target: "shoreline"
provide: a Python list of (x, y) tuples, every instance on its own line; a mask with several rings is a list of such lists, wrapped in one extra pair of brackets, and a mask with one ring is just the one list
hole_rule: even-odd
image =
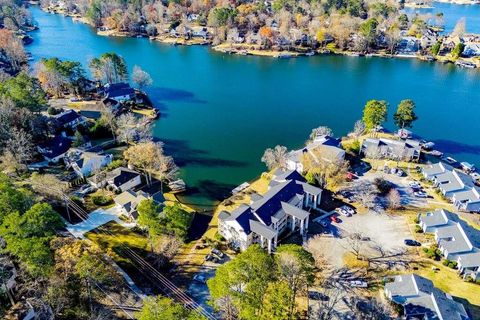
[[(217, 45), (212, 45), (212, 41), (201, 38), (195, 38), (187, 39), (180, 37), (174, 37), (167, 34), (149, 37), (141, 34), (136, 35), (128, 32), (121, 32), (114, 30), (98, 30), (83, 17), (73, 14), (69, 14), (62, 11), (45, 8), (39, 5), (39, 8), (43, 11), (52, 14), (59, 14), (70, 18), (74, 21), (80, 22), (88, 25), (95, 29), (96, 34), (100, 36), (112, 37), (148, 38), (152, 41), (156, 41), (164, 44), (175, 45), (184, 45), (188, 46), (195, 45), (207, 45), (214, 51), (226, 54), (247, 55), (274, 58), (290, 58), (305, 57), (328, 54), (333, 55), (340, 55), (354, 57), (362, 56), (369, 57), (394, 58), (409, 59), (414, 58), (419, 60), (428, 62), (451, 63), (457, 66), (456, 62), (445, 56), (432, 57), (416, 54), (404, 54), (400, 53), (392, 55), (384, 52), (364, 53), (339, 50), (330, 50), (325, 48), (305, 50), (305, 52), (292, 51), (286, 50), (268, 50), (260, 49), (260, 45), (250, 44), (238, 44), (224, 43)], [(479, 69), (480, 67), (480, 59), (468, 58), (461, 58), (461, 61), (466, 61), (472, 63)], [(462, 2), (462, 4), (470, 4), (471, 0), (441, 0), (437, 2), (449, 3)]]

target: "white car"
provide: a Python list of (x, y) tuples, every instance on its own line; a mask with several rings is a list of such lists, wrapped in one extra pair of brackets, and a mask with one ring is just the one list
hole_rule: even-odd
[(356, 280), (352, 280), (351, 282), (350, 280), (350, 285), (353, 287), (366, 288), (368, 287), (368, 283), (365, 281)]
[(428, 196), (428, 194), (426, 192), (422, 191), (416, 191), (418, 192), (414, 192), (414, 196), (420, 198), (427, 198)]
[(341, 209), (342, 209), (351, 215), (355, 214), (356, 213), (354, 208), (350, 207), (346, 205), (342, 206)]
[(414, 189), (419, 189), (423, 187), (418, 183), (419, 182), (414, 181), (409, 183), (409, 187), (410, 187)]
[(340, 208), (339, 209), (338, 207), (337, 212), (344, 216), (346, 216), (347, 217), (352, 215), (342, 207)]

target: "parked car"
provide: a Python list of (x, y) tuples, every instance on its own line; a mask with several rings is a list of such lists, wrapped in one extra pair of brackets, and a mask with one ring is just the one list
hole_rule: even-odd
[(421, 246), (421, 243), (415, 240), (411, 239), (405, 239), (404, 242), (405, 245), (410, 246)]
[(344, 205), (340, 208), (346, 211), (347, 212), (352, 215), (356, 213), (355, 209), (349, 206), (345, 205)]
[(193, 278), (193, 280), (201, 283), (206, 283), (206, 278), (204, 276), (196, 274)]
[(313, 291), (308, 291), (309, 299), (313, 300), (328, 301), (330, 299), (329, 296), (326, 295), (322, 293)]
[(368, 283), (366, 281), (356, 280), (352, 280), (351, 282), (350, 280), (350, 285), (353, 287), (367, 288), (368, 287)]
[(401, 169), (397, 169), (396, 174), (397, 176), (402, 177), (406, 175), (404, 171)]
[(390, 170), (390, 174), (396, 174), (397, 172), (397, 168), (391, 168)]
[(416, 191), (415, 193), (414, 191), (414, 196), (420, 198), (427, 198), (428, 196), (428, 194), (424, 191)]
[(224, 257), (224, 253), (221, 251), (215, 248), (213, 250), (212, 248), (212, 253), (217, 256), (221, 259)]
[(342, 208), (337, 208), (336, 212), (337, 211), (340, 214), (347, 217), (351, 216), (351, 214), (344, 209)]
[(423, 187), (416, 181), (411, 182), (409, 183), (409, 187), (411, 187), (413, 189), (420, 189)]
[(339, 220), (336, 216), (332, 215), (331, 217), (330, 215), (330, 220), (335, 223), (338, 223), (339, 221)]
[(212, 261), (214, 258), (211, 254), (207, 254), (205, 258), (205, 261)]

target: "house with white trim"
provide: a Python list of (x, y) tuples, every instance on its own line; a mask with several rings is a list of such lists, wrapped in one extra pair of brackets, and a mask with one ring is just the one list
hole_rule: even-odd
[(264, 195), (252, 194), (250, 204), (243, 204), (232, 212), (222, 211), (219, 216), (219, 233), (234, 247), (244, 250), (254, 243), (258, 243), (270, 253), (276, 248), (279, 236), (284, 233), (297, 231), (302, 235), (306, 235), (309, 223), (310, 209), (315, 209), (319, 207), (323, 190), (307, 183), (305, 179), (296, 170), (282, 171), (278, 170), (274, 176), (267, 191)]

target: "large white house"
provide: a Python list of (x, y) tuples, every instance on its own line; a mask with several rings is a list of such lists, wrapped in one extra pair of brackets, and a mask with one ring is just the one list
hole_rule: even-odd
[(308, 228), (310, 212), (305, 209), (317, 208), (321, 200), (322, 190), (307, 183), (303, 177), (295, 170), (291, 170), (284, 172), (277, 172), (270, 184), (269, 190), (263, 195), (253, 194), (249, 205), (244, 204), (231, 212), (222, 211), (219, 216), (219, 233), (233, 246), (243, 250), (252, 244), (258, 243), (271, 253), (277, 245), (279, 235), (286, 232), (299, 230), (300, 234), (305, 235)]

